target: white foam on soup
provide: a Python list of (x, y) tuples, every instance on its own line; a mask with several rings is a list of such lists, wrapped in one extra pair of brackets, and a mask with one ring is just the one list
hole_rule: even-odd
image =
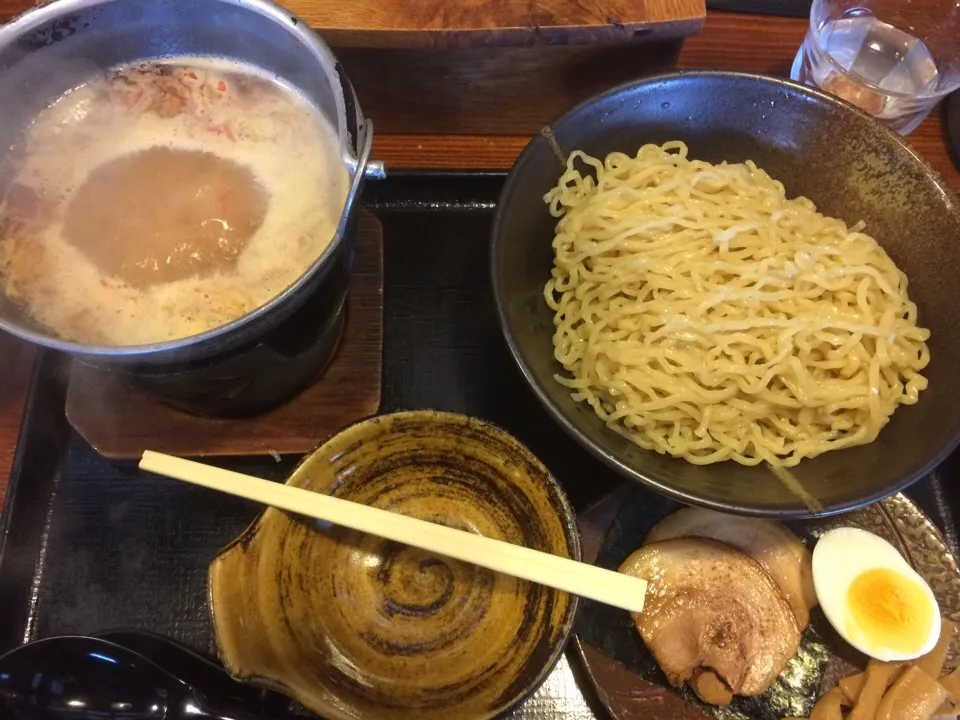
[[(227, 61), (189, 58), (120, 71), (119, 75), (95, 79), (65, 95), (35, 118), (20, 152), (23, 164), (0, 211), (0, 280), (7, 295), (39, 322), (63, 338), (87, 343), (133, 346), (187, 337), (225, 324), (259, 307), (291, 285), (322, 254), (335, 233), (348, 189), (349, 177), (341, 161), (337, 132), (312, 105), (292, 90), (254, 68)], [(64, 238), (63, 217), (79, 187), (95, 168), (119, 157), (157, 146), (209, 152), (249, 168), (270, 198), (262, 223), (227, 270), (139, 288), (109, 275)]]

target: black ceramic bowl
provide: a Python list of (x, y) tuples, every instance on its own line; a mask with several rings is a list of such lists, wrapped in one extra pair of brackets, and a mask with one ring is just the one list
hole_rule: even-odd
[[(785, 81), (753, 75), (722, 72), (691, 72), (657, 76), (608, 92), (573, 109), (532, 140), (513, 167), (499, 201), (493, 232), (492, 279), (500, 320), (510, 349), (528, 383), (553, 417), (583, 446), (620, 473), (680, 501), (743, 514), (796, 517), (849, 510), (892, 494), (932, 471), (955, 447), (960, 436), (960, 310), (960, 203), (934, 172), (896, 134), (856, 108), (822, 92)], [(613, 151), (633, 153), (644, 143), (662, 143), (669, 140), (684, 140), (692, 156), (712, 162), (753, 160), (785, 185), (789, 196), (809, 196), (823, 213), (854, 223), (861, 220), (909, 278), (909, 295), (918, 305), (921, 325), (931, 328), (931, 362), (925, 373), (931, 384), (916, 405), (900, 408), (875, 442), (862, 447), (831, 452), (800, 463), (785, 480), (762, 466), (747, 468), (730, 461), (702, 467), (642, 449), (607, 428), (586, 404), (576, 403), (553, 377), (561, 368), (552, 355), (553, 317), (541, 294), (551, 272), (554, 221), (542, 199), (559, 178), (565, 156), (576, 148), (601, 157)]]

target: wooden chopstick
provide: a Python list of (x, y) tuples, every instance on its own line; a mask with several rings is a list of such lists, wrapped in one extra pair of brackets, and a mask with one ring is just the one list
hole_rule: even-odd
[(247, 499), (377, 536), (587, 598), (632, 612), (642, 612), (647, 584), (645, 580), (584, 563), (338, 498), (151, 451), (144, 451), (140, 465), (141, 469)]

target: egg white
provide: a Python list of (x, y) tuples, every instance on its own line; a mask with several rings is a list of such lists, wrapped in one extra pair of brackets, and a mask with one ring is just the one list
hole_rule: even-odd
[[(820, 538), (813, 552), (812, 565), (814, 586), (819, 603), (829, 622), (848, 643), (865, 654), (880, 661), (903, 661), (915, 659), (929, 652), (937, 643), (940, 632), (940, 613), (938, 604), (928, 585), (893, 546), (878, 536), (863, 530), (848, 527), (829, 531)], [(888, 569), (916, 584), (922, 591), (933, 610), (933, 618), (926, 643), (915, 653), (906, 654), (885, 646), (869, 636), (856, 622), (848, 608), (847, 599), (851, 584), (861, 574), (872, 569)]]

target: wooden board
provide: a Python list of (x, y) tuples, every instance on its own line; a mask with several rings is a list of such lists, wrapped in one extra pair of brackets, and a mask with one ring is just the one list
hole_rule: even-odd
[[(504, 170), (511, 166), (531, 138), (526, 135), (442, 135), (410, 134), (406, 135), (381, 135), (374, 138), (373, 157), (385, 161), (389, 170), (410, 169), (441, 169)], [(960, 163), (952, 160), (945, 146), (944, 109), (938, 108), (912, 133), (906, 138), (908, 144), (938, 171), (947, 183), (960, 193)]]
[[(408, 48), (552, 44), (591, 44), (629, 43), (641, 38), (681, 37), (699, 31), (706, 15), (705, 0), (491, 0), (279, 0), (279, 4), (318, 30), (328, 43), (340, 47)], [(43, 5), (57, 0), (0, 0), (0, 21), (34, 5)]]
[(678, 41), (661, 41), (622, 45), (471, 48), (417, 49), (334, 48), (355, 89), (364, 113), (374, 122), (375, 133), (402, 134), (533, 134), (571, 107), (596, 94), (646, 75), (673, 70), (681, 46)]
[(375, 413), (380, 405), (382, 356), (383, 290), (382, 229), (377, 218), (363, 212), (358, 223), (357, 256), (348, 294), (346, 326), (337, 354), (320, 380), (288, 404), (249, 420), (204, 418), (182, 413), (129, 386), (111, 374), (74, 363), (65, 404), (69, 423), (102, 455), (114, 459), (135, 459), (146, 449), (182, 456), (228, 456), (305, 453), (346, 425)]
[(336, 0), (282, 0), (282, 4), (317, 29), (328, 42), (339, 47), (389, 47), (396, 48), (552, 44), (587, 44), (632, 42), (639, 37), (677, 37), (699, 31), (706, 13), (704, 0), (523, 0)]

